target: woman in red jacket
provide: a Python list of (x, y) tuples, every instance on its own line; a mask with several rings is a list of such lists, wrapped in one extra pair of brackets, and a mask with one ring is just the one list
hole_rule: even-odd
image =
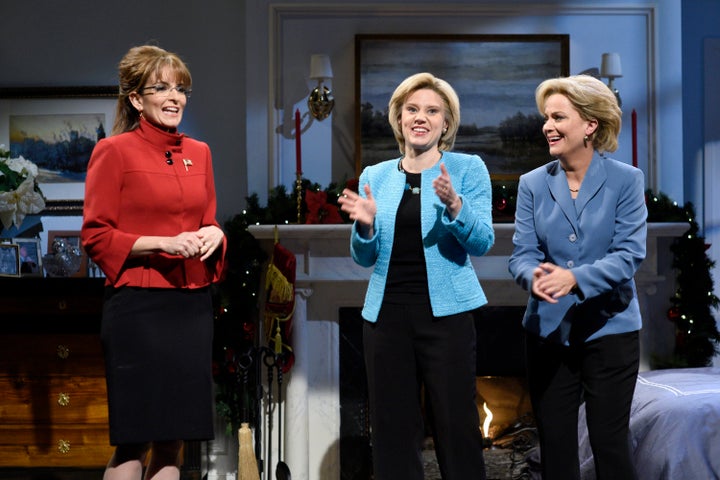
[(109, 409), (110, 443), (116, 447), (103, 480), (141, 479), (146, 456), (152, 450), (145, 479), (179, 479), (179, 454), (184, 440), (206, 440), (214, 436), (211, 359), (213, 329), (212, 306), (209, 285), (221, 279), (225, 249), (224, 235), (216, 220), (216, 198), (209, 146), (177, 132), (191, 89), (191, 75), (181, 58), (153, 45), (132, 48), (119, 63), (119, 95), (112, 135), (96, 144), (87, 170), (82, 237), (83, 246), (107, 277), (101, 332), (105, 358)]

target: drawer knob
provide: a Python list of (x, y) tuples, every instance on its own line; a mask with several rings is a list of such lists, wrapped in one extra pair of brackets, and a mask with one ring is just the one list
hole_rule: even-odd
[(58, 442), (58, 452), (61, 454), (66, 454), (70, 452), (71, 446), (69, 442), (65, 440), (61, 439)]
[(70, 403), (70, 396), (66, 393), (59, 393), (57, 402), (60, 406), (64, 407), (69, 405)]
[(69, 346), (63, 345), (62, 344), (57, 346), (57, 354), (59, 358), (63, 359), (67, 359), (69, 356), (70, 351), (68, 347)]
[(58, 306), (59, 310), (66, 310), (68, 305), (67, 306), (67, 302), (65, 300), (61, 300), (58, 302)]

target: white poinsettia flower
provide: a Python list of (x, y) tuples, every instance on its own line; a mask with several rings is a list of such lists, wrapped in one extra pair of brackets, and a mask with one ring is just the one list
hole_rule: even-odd
[[(10, 229), (13, 225), (20, 227), (27, 214), (41, 213), (45, 207), (45, 199), (36, 185), (36, 177), (39, 173), (36, 165), (20, 156), (16, 158), (2, 158), (0, 161), (6, 169), (4, 174), (0, 169), (0, 176), (9, 175), (8, 171), (18, 173), (17, 179), (11, 179), (11, 185), (3, 187), (8, 191), (0, 191), (0, 226)], [(0, 150), (4, 150), (4, 145), (0, 145)]]
[(27, 160), (20, 156), (20, 157), (8, 159), (5, 163), (12, 170), (24, 176), (30, 175), (35, 178), (38, 174), (38, 168), (34, 163)]

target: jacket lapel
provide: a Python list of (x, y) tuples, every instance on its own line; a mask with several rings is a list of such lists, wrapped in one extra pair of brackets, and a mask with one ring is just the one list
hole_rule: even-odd
[(575, 231), (577, 231), (577, 227), (576, 223), (577, 217), (576, 210), (569, 192), (566, 178), (560, 165), (560, 162), (556, 160), (550, 167), (546, 179), (550, 193)]
[(579, 218), (583, 210), (589, 202), (598, 192), (607, 180), (607, 173), (605, 168), (604, 159), (601, 155), (596, 152), (587, 171), (583, 180), (582, 186), (575, 202), (576, 218)]
[(567, 181), (559, 162), (557, 160), (548, 170), (548, 174), (546, 180), (552, 196), (557, 203), (572, 226), (577, 231), (577, 220), (589, 202), (598, 192), (607, 180), (607, 174), (604, 163), (604, 158), (596, 152), (586, 173), (579, 193), (574, 203), (569, 191)]

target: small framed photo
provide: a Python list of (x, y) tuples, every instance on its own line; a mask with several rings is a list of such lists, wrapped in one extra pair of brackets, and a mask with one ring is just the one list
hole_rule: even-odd
[(42, 252), (40, 239), (36, 238), (13, 238), (12, 243), (17, 245), (18, 247), (20, 259), (20, 270), (21, 276), (43, 276), (42, 261)]
[(20, 258), (18, 245), (4, 243), (0, 245), (0, 277), (20, 277)]
[(61, 231), (48, 231), (48, 237), (47, 254), (52, 254), (56, 253), (54, 245), (57, 242), (66, 249), (70, 248), (76, 250), (81, 256), (81, 260), (77, 272), (68, 276), (73, 277), (86, 277), (88, 270), (88, 257), (81, 244), (80, 237), (80, 231)]

